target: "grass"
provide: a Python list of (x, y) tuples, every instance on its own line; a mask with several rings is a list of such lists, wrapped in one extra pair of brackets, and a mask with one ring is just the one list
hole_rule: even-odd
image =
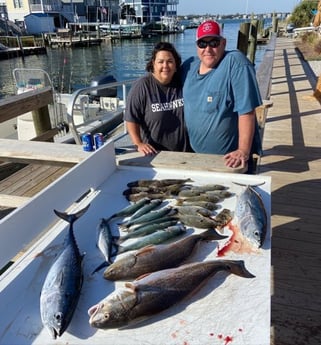
[(317, 33), (309, 32), (311, 33), (306, 33), (295, 40), (295, 46), (301, 53), (306, 61), (316, 61), (321, 60), (321, 38)]

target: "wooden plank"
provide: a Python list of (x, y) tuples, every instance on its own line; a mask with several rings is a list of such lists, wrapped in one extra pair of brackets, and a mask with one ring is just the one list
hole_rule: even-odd
[(222, 155), (205, 154), (201, 154), (182, 152), (161, 151), (156, 156), (143, 156), (138, 152), (132, 152), (122, 155), (118, 155), (117, 160), (119, 165), (140, 166), (177, 169), (199, 170), (220, 172), (239, 173), (243, 173), (247, 170), (247, 166), (236, 168), (229, 168), (225, 166)]
[(45, 164), (63, 166), (72, 166), (80, 162), (89, 156), (90, 152), (83, 151), (82, 146), (78, 145), (44, 142), (27, 141), (7, 139), (0, 139), (0, 160), (7, 161), (25, 163)]
[(64, 167), (60, 167), (44, 165), (35, 165), (31, 164), (4, 180), (0, 182), (0, 192), (13, 195), (28, 196), (33, 196), (43, 188), (47, 186), (51, 183), (57, 178), (64, 174), (69, 168)]
[(0, 123), (11, 119), (23, 114), (40, 108), (52, 103), (53, 101), (53, 95), (51, 87), (45, 87), (43, 88), (26, 92), (6, 98), (0, 101)]
[(26, 203), (26, 202), (30, 200), (30, 198), (29, 197), (15, 196), (4, 194), (0, 194), (0, 206), (3, 207), (7, 207), (14, 208), (19, 207)]

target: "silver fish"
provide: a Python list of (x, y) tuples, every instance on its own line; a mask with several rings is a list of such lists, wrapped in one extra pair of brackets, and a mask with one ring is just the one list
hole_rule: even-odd
[(123, 228), (123, 227), (128, 228), (132, 225), (145, 223), (153, 220), (158, 219), (166, 215), (173, 214), (177, 212), (170, 207), (164, 207), (158, 210), (152, 211), (151, 211), (135, 219), (130, 220), (121, 225), (120, 227)]
[(185, 227), (181, 224), (176, 224), (178, 225), (174, 225), (162, 230), (159, 230), (151, 234), (147, 235), (132, 242), (126, 245), (122, 245), (118, 247), (118, 254), (128, 251), (133, 250), (139, 249), (147, 245), (154, 244), (158, 244), (166, 241), (174, 237), (181, 235), (186, 231)]
[(109, 220), (118, 217), (125, 217), (129, 216), (133, 214), (142, 207), (146, 204), (150, 203), (151, 200), (149, 198), (145, 197), (143, 198), (142, 198), (138, 201), (135, 203), (131, 204), (123, 209), (115, 213), (110, 217), (109, 216)]
[(144, 236), (152, 233), (158, 230), (161, 230), (174, 225), (178, 222), (178, 219), (168, 218), (168, 220), (160, 223), (156, 223), (150, 222), (152, 223), (146, 223), (140, 226), (127, 234), (122, 236), (118, 239), (117, 243), (119, 243), (131, 238), (135, 238)]
[(97, 227), (97, 246), (103, 255), (105, 259), (105, 261), (96, 268), (92, 273), (93, 274), (95, 273), (104, 267), (108, 266), (107, 265), (112, 263), (113, 249), (117, 248), (115, 243), (116, 237), (112, 235), (112, 233), (111, 229), (109, 225), (109, 220), (107, 219), (102, 218), (99, 223)]
[(251, 244), (257, 248), (262, 246), (266, 236), (267, 228), (267, 214), (260, 194), (256, 191), (254, 189), (255, 186), (247, 185), (242, 193), (238, 196), (236, 205), (235, 214), (237, 218), (237, 223), (240, 230), (243, 235)]
[(40, 300), (40, 311), (42, 323), (48, 330), (53, 339), (61, 336), (67, 328), (71, 320), (78, 301), (83, 281), (82, 265), (83, 255), (80, 255), (73, 231), (73, 224), (78, 219), (86, 212), (90, 205), (74, 214), (69, 214), (54, 210), (57, 216), (65, 220), (70, 224), (63, 251), (57, 258), (51, 267), (47, 275), (41, 291)]
[(172, 243), (166, 244), (150, 245), (142, 248), (134, 253), (130, 253), (116, 261), (105, 270), (104, 274), (104, 278), (112, 281), (136, 278), (141, 275), (163, 269), (177, 266), (189, 257), (193, 252), (197, 244), (202, 240), (219, 240), (228, 237), (218, 234), (214, 229), (210, 229), (200, 234), (193, 234)]
[(146, 204), (135, 212), (128, 220), (118, 224), (119, 225), (125, 224), (129, 221), (136, 219), (149, 212), (159, 206), (162, 202), (162, 200), (158, 199), (153, 199), (155, 200), (151, 200), (148, 204)]
[(211, 277), (219, 271), (225, 271), (246, 278), (251, 278), (255, 277), (245, 268), (243, 261), (221, 260), (212, 260), (210, 261), (200, 262), (188, 264), (173, 268), (157, 271), (131, 282), (127, 282), (123, 288), (119, 288), (88, 310), (89, 317), (89, 323), (92, 327), (104, 329), (123, 327), (133, 322), (148, 318), (168, 308), (177, 303), (198, 289)]

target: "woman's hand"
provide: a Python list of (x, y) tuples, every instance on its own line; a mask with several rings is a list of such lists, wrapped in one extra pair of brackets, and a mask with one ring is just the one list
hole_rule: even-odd
[(146, 143), (140, 143), (135, 145), (137, 149), (137, 151), (141, 153), (146, 156), (149, 155), (157, 154), (157, 150), (151, 145)]

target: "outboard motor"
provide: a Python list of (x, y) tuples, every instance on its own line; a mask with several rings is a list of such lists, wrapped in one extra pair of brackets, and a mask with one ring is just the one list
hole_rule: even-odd
[[(117, 87), (114, 87), (110, 88), (106, 88), (99, 90), (92, 91), (90, 94), (92, 96), (91, 99), (98, 101), (99, 101), (99, 97), (117, 97)], [(118, 81), (111, 75), (101, 75), (96, 77), (95, 77), (91, 82), (90, 86), (93, 87), (101, 85), (116, 82)]]

